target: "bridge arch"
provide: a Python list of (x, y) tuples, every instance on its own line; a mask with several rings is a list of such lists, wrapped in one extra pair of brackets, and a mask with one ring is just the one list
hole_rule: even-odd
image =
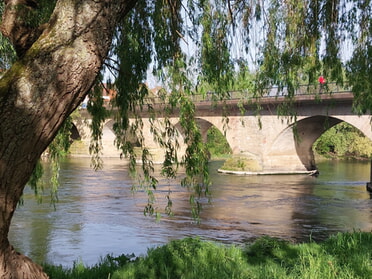
[(364, 135), (372, 141), (372, 133), (371, 120), (370, 116), (364, 115), (362, 116), (348, 116), (338, 117), (338, 118), (347, 123), (353, 126), (363, 133)]
[[(201, 132), (202, 138), (204, 143), (208, 142), (207, 141), (207, 137), (208, 131), (212, 126), (214, 126), (211, 122), (205, 119), (201, 118), (195, 118), (196, 122)], [(217, 129), (219, 128), (217, 127), (216, 127)]]
[[(211, 127), (215, 127), (222, 135), (224, 135), (223, 124), (220, 118), (214, 118), (218, 121), (213, 121), (214, 119), (210, 117), (197, 117), (196, 116), (195, 121), (200, 130), (202, 138), (203, 143), (207, 143), (207, 139), (208, 133)], [(183, 140), (185, 136), (183, 132), (181, 126), (179, 122), (178, 121), (175, 125), (175, 126)], [(228, 143), (231, 149), (231, 145), (227, 138), (225, 137), (226, 142)]]
[[(90, 146), (91, 134), (90, 123), (93, 120), (81, 117), (73, 120), (72, 137), (74, 141), (78, 140), (80, 141), (73, 144), (71, 150), (75, 155), (82, 156), (90, 156), (89, 147)], [(101, 140), (103, 149), (101, 151), (101, 157), (120, 157), (120, 151), (116, 148), (115, 143), (115, 135), (113, 130), (113, 126), (114, 120), (108, 119), (103, 123), (102, 132), (102, 136)]]
[[(196, 117), (195, 120), (196, 123), (200, 130), (202, 137), (203, 142), (205, 143), (207, 140), (207, 134), (210, 127), (215, 126), (211, 122), (205, 119), (200, 117)], [(178, 119), (177, 117), (175, 124), (174, 125), (177, 130), (182, 137), (185, 138), (185, 135)]]
[(338, 116), (338, 117), (323, 115), (314, 115), (316, 116), (302, 117), (294, 123), (286, 127), (279, 133), (271, 146), (265, 156), (267, 164), (266, 168), (278, 168), (279, 165), (285, 166), (287, 163), (286, 159), (292, 163), (296, 161), (294, 157), (298, 157), (299, 170), (303, 166), (309, 171), (316, 170), (316, 163), (314, 158), (313, 147), (314, 142), (326, 131), (332, 127), (342, 122), (345, 122), (353, 126), (362, 132), (367, 137), (372, 140), (372, 135), (369, 117), (347, 116)]
[(79, 140), (81, 139), (81, 136), (78, 129), (74, 123), (72, 123), (72, 128), (71, 126), (70, 133), (71, 133), (70, 137), (72, 141)]
[(316, 115), (302, 119), (291, 125), (291, 129), (293, 130), (293, 135), (295, 139), (295, 148), (300, 160), (307, 170), (316, 170), (316, 165), (313, 151), (312, 147), (315, 141), (327, 130), (344, 121), (338, 118), (320, 115)]

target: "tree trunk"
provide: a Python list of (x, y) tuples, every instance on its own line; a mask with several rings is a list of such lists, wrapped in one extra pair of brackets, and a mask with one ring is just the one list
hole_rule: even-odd
[(1, 247), (1, 251), (2, 251), (0, 259), (2, 267), (0, 278), (19, 278), (36, 279), (40, 279), (49, 278), (43, 271), (41, 267), (33, 262), (30, 258), (20, 254), (13, 249), (14, 248), (6, 244), (5, 248)]
[[(61, 125), (68, 116), (82, 101), (91, 87), (111, 44), (112, 36), (119, 17), (127, 13), (136, 1), (132, 0), (103, 1), (83, 0), (77, 1), (59, 0), (49, 22), (43, 32), (28, 49), (21, 48), (22, 57), (4, 75), (0, 81), (0, 244), (0, 278), (47, 278), (42, 269), (28, 258), (14, 251), (8, 240), (8, 235), (11, 219), (26, 184), (35, 166), (38, 159), (53, 139)], [(2, 26), (1, 30), (6, 34), (7, 26)], [(3, 18), (3, 22), (10, 22)], [(7, 33), (10, 37), (12, 32)]]

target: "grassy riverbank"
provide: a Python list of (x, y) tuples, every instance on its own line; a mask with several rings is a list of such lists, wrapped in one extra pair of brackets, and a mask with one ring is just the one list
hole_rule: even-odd
[(324, 279), (329, 278), (342, 279), (363, 278), (372, 278), (372, 233), (356, 232), (338, 234), (321, 243), (314, 242), (299, 244), (293, 244), (280, 240), (267, 237), (260, 238), (254, 242), (243, 247), (218, 244), (211, 242), (188, 238), (174, 241), (158, 248), (149, 250), (147, 256), (139, 257), (135, 259), (127, 256), (114, 257), (108, 256), (95, 266), (87, 267), (76, 263), (72, 269), (65, 269), (59, 266), (52, 266), (48, 265), (44, 267), (51, 279), (73, 278), (86, 279), (123, 278), (127, 279), (166, 278), (175, 279), (179, 278), (188, 279), (201, 278), (205, 279), (260, 278), (264, 279), (271, 278), (285, 279), (294, 278)]

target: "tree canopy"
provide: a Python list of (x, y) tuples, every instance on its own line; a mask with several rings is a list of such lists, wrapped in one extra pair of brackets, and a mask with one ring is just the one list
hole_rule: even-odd
[[(112, 77), (107, 83), (114, 87), (117, 93), (114, 103), (117, 113), (114, 127), (117, 147), (133, 162), (138, 159), (127, 139), (135, 133), (140, 143), (144, 140), (140, 132), (141, 120), (138, 112), (145, 107), (152, 112), (154, 138), (167, 150), (163, 166), (165, 175), (174, 176), (179, 163), (184, 164), (187, 176), (181, 184), (194, 186), (197, 193), (207, 191), (206, 164), (208, 157), (193, 116), (195, 109), (191, 96), (207, 86), (214, 92), (214, 100), (227, 100), (239, 69), (249, 69), (255, 76), (252, 82), (253, 92), (259, 98), (270, 86), (278, 86), (279, 92), (285, 88), (289, 101), (300, 84), (316, 85), (320, 74), (330, 81), (350, 86), (355, 96), (355, 108), (358, 113), (370, 112), (372, 102), (372, 3), (368, 0), (288, 0), (284, 1), (264, 0), (183, 0), (140, 1), (132, 0), (78, 0), (5, 0), (0, 2), (2, 15), (0, 45), (0, 67), (4, 70), (0, 82), (0, 207), (3, 214), (0, 220), (0, 273), (6, 274), (2, 278), (20, 278), (21, 273), (29, 274), (28, 278), (42, 278), (40, 271), (31, 262), (19, 257), (10, 246), (7, 237), (10, 222), (17, 204), (42, 152), (48, 147), (67, 118), (89, 93), (90, 99), (88, 109), (93, 115), (91, 151), (99, 155), (102, 124), (107, 113), (97, 90), (91, 90), (98, 82), (99, 71)], [(165, 93), (160, 95), (166, 101), (161, 116), (165, 119), (163, 129), (158, 129), (156, 124), (159, 114), (150, 103), (145, 101), (148, 95), (147, 80), (150, 71), (162, 85)], [(176, 130), (167, 119), (175, 109), (179, 109), (180, 123), (187, 149), (184, 158), (177, 158), (177, 142), (173, 141)], [(145, 177), (150, 187), (155, 187), (156, 179), (151, 176), (151, 159), (145, 147), (141, 155)], [(133, 124), (128, 118), (136, 118)], [(198, 210), (197, 201), (194, 209)], [(150, 203), (149, 212), (153, 211)]]

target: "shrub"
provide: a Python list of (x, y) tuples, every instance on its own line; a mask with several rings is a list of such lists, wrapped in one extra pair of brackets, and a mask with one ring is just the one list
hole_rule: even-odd
[(370, 158), (372, 154), (372, 144), (371, 140), (365, 137), (359, 130), (347, 123), (343, 122), (326, 131), (322, 136), (318, 138), (314, 145), (314, 149), (317, 153), (326, 157), (335, 158)]
[(221, 169), (233, 171), (250, 171), (255, 172), (263, 170), (259, 163), (255, 160), (251, 158), (247, 157), (232, 157), (228, 159), (227, 159)]
[(219, 157), (223, 155), (231, 154), (233, 152), (232, 151), (225, 137), (216, 127), (212, 126), (208, 131), (207, 136), (207, 141), (206, 145), (208, 150), (212, 157)]
[(234, 246), (223, 246), (211, 242), (190, 238), (173, 241), (166, 245), (155, 249), (150, 249), (147, 256), (136, 261), (124, 267), (115, 273), (112, 277), (114, 279), (124, 278), (129, 279), (144, 279), (167, 278), (176, 279), (180, 278), (185, 279), (199, 278), (208, 279), (213, 279), (217, 278), (221, 279), (244, 278), (249, 278), (245, 260), (243, 256), (242, 250)]

